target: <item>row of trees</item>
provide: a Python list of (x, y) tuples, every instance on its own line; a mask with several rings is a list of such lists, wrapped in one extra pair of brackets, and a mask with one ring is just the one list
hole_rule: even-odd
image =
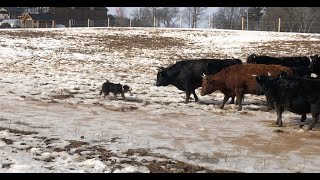
[(247, 8), (241, 7), (222, 7), (224, 8), (219, 8), (217, 12), (212, 15), (213, 19), (212, 18), (213, 27), (217, 28), (230, 29), (241, 29), (241, 21), (238, 20), (245, 16), (245, 23), (246, 25), (248, 20), (249, 30), (264, 30), (273, 31), (278, 29), (279, 17), (281, 20), (281, 31), (292, 32), (304, 32), (306, 33), (311, 32), (320, 33), (320, 7), (251, 7)]
[(217, 11), (207, 16), (207, 7), (186, 7), (182, 8), (176, 7), (143, 7), (133, 11), (131, 14), (131, 18), (125, 17), (111, 16), (113, 26), (129, 26), (129, 22), (131, 26), (148, 27), (179, 27), (184, 23), (183, 27), (197, 28), (201, 22), (206, 21), (209, 28), (226, 29), (242, 29), (242, 21), (244, 19), (245, 29), (252, 30), (263, 30), (274, 31), (278, 29), (279, 22), (279, 18), (281, 18), (281, 31), (294, 32), (311, 32), (320, 33), (320, 7), (221, 7), (217, 9)]

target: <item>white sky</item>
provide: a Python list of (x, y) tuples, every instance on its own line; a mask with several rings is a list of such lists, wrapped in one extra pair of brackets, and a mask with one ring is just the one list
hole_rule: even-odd
[[(237, 112), (237, 106), (227, 104), (223, 110), (218, 108), (223, 98), (222, 94), (218, 92), (205, 96), (200, 96), (199, 89), (196, 90), (201, 102), (184, 104), (185, 93), (172, 86), (160, 87), (155, 86), (157, 70), (160, 66), (167, 66), (181, 59), (196, 58), (239, 58), (244, 61), (249, 53), (265, 54), (275, 56), (298, 55), (310, 55), (319, 49), (320, 34), (308, 34), (205, 29), (123, 28), (70, 28), (48, 29), (1, 29), (0, 50), (0, 159), (0, 172), (149, 172), (148, 166), (124, 164), (119, 161), (131, 159), (141, 162), (155, 160), (161, 162), (163, 158), (133, 155), (125, 155), (125, 151), (129, 149), (145, 148), (154, 153), (159, 153), (174, 159), (214, 169), (226, 169), (247, 172), (320, 172), (320, 132), (317, 124), (311, 132), (300, 129), (298, 123), (300, 116), (289, 112), (283, 114), (284, 127), (280, 128), (274, 125), (276, 118), (276, 112), (265, 112), (265, 96), (245, 95), (242, 112)], [(133, 88), (133, 95), (125, 94), (129, 101), (114, 100), (111, 94), (105, 100), (98, 96), (102, 84), (106, 79), (116, 83), (126, 84)], [(59, 151), (67, 146), (71, 140), (87, 142), (86, 149), (79, 154), (80, 147)], [(100, 147), (115, 154), (110, 160), (102, 159), (96, 151), (89, 151), (94, 147)], [(183, 45), (160, 46), (159, 40), (179, 41)], [(9, 128), (40, 133), (28, 135), (10, 133)], [(122, 44), (123, 42), (141, 38), (133, 43)], [(311, 115), (308, 113), (306, 123), (311, 123)], [(154, 42), (154, 44), (145, 45), (144, 42)]]

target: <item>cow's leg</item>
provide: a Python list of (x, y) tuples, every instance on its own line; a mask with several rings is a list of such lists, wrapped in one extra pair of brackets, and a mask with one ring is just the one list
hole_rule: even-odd
[(300, 128), (301, 128), (305, 125), (303, 123), (306, 119), (306, 114), (302, 114), (301, 116), (300, 123)]
[(238, 111), (241, 111), (242, 109), (242, 99), (244, 95), (243, 90), (238, 88), (236, 89), (235, 90), (236, 96), (237, 100), (236, 98), (236, 102), (238, 105)]
[(186, 98), (185, 103), (188, 103), (189, 102), (190, 94), (191, 96), (191, 91), (190, 90), (186, 90)]
[(186, 94), (186, 98), (185, 103), (188, 103), (189, 101), (192, 90), (192, 88), (190, 84), (190, 80), (187, 80), (184, 85), (184, 87)]
[[(238, 101), (235, 101), (234, 105), (235, 103), (235, 105), (239, 105)], [(244, 94), (241, 101), (243, 104), (244, 100)], [(235, 97), (234, 98), (235, 100)]]
[(276, 104), (277, 118), (276, 124), (280, 127), (282, 127), (283, 126), (282, 121), (282, 114), (284, 110), (284, 108), (280, 105), (277, 103)]
[(223, 109), (225, 104), (228, 100), (230, 97), (230, 96), (225, 94), (222, 104), (220, 105), (220, 109)]
[(266, 97), (266, 101), (267, 111), (269, 111), (275, 109), (274, 105), (275, 104), (270, 101), (270, 97), (269, 99), (267, 95)]
[(234, 103), (235, 96), (232, 96), (231, 99), (230, 104), (234, 104), (235, 102)]
[(318, 121), (319, 119), (319, 105), (311, 105), (311, 111), (313, 119), (313, 121), (311, 125), (309, 126), (308, 130), (311, 130), (315, 125)]
[(199, 100), (196, 94), (194, 89), (193, 88), (192, 93), (195, 99), (195, 103), (196, 102)]
[(302, 114), (301, 117), (301, 118), (300, 122), (304, 122), (306, 119), (306, 114)]

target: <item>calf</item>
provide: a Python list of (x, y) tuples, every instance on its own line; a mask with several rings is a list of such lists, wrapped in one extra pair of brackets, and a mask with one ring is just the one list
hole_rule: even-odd
[[(258, 87), (255, 79), (251, 74), (258, 75), (266, 75), (270, 72), (273, 76), (277, 76), (284, 72), (285, 72), (289, 75), (292, 75), (292, 69), (288, 67), (277, 65), (253, 64), (237, 64), (239, 65), (234, 65), (227, 68), (214, 75), (208, 76), (203, 77), (201, 93), (202, 96), (213, 93), (214, 91), (219, 90), (224, 94), (224, 98), (220, 107), (222, 110), (226, 102), (230, 97), (237, 96), (236, 102), (239, 106), (238, 111), (242, 110), (242, 104), (241, 104), (244, 94), (251, 94), (262, 95), (261, 91)], [(269, 104), (267, 98), (267, 103)]]
[(129, 92), (130, 92), (130, 95), (132, 95), (131, 91), (132, 89), (128, 86), (127, 85), (115, 84), (108, 81), (107, 80), (104, 84), (103, 82), (102, 88), (99, 94), (101, 96), (103, 92), (104, 94), (104, 99), (110, 92), (114, 94), (114, 95), (117, 100), (117, 94), (119, 94), (120, 93), (123, 99), (126, 100), (124, 93)]
[(274, 104), (277, 112), (277, 119), (276, 123), (279, 127), (283, 126), (282, 121), (282, 114), (284, 110), (288, 110), (288, 111), (302, 115), (300, 121), (303, 122), (306, 118), (306, 113), (311, 113), (313, 118), (314, 118), (312, 123), (309, 127), (308, 130), (312, 129), (319, 119), (320, 107), (320, 80), (303, 78), (293, 77), (278, 77), (260, 76), (259, 74), (256, 78), (257, 83), (265, 93), (266, 97)]

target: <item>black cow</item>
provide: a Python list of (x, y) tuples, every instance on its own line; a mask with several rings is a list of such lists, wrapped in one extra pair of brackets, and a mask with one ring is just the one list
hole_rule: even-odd
[(277, 113), (277, 119), (276, 124), (281, 127), (282, 126), (282, 114), (284, 110), (288, 110), (288, 111), (302, 115), (301, 122), (305, 121), (306, 117), (306, 113), (311, 113), (313, 118), (314, 118), (312, 123), (309, 127), (308, 130), (312, 129), (319, 119), (320, 107), (320, 80), (311, 79), (294, 77), (279, 77), (261, 76), (257, 76), (256, 79), (257, 83), (261, 88), (264, 92), (270, 103), (274, 103)]
[(315, 73), (319, 78), (320, 76), (320, 55), (312, 55), (311, 57), (310, 55), (311, 61), (311, 63), (310, 68), (312, 73)]
[(247, 57), (247, 63), (264, 64), (274, 64), (281, 65), (289, 67), (309, 66), (310, 64), (310, 60), (307, 56), (303, 56), (299, 57), (300, 56), (286, 57), (279, 57), (263, 56), (259, 56), (255, 54), (252, 54)]
[(105, 83), (103, 83), (101, 90), (99, 94), (101, 96), (103, 92), (104, 94), (104, 99), (110, 92), (114, 94), (114, 95), (117, 100), (117, 94), (119, 94), (120, 93), (123, 99), (126, 100), (124, 93), (128, 92), (132, 95), (131, 91), (132, 89), (127, 85), (121, 85), (120, 83), (116, 84), (112, 83), (107, 80)]
[(311, 71), (309, 67), (310, 65), (310, 60), (307, 56), (303, 56), (299, 57), (300, 56), (286, 57), (279, 57), (263, 56), (259, 56), (255, 54), (252, 54), (247, 57), (247, 63), (264, 64), (275, 64), (290, 67), (294, 70), (293, 71), (294, 75), (301, 77), (306, 76), (311, 76)]
[[(193, 94), (196, 102), (198, 101), (198, 97), (195, 93), (195, 89), (202, 86), (202, 74), (211, 75), (215, 74), (225, 68), (237, 64), (242, 64), (242, 61), (239, 59), (195, 59), (193, 60), (186, 60), (180, 61), (166, 68), (162, 67), (158, 70), (156, 86), (162, 86), (173, 85), (179, 89), (186, 92), (186, 96), (185, 103), (188, 103), (191, 93)], [(234, 101), (234, 97), (232, 97), (231, 103), (235, 102)]]

